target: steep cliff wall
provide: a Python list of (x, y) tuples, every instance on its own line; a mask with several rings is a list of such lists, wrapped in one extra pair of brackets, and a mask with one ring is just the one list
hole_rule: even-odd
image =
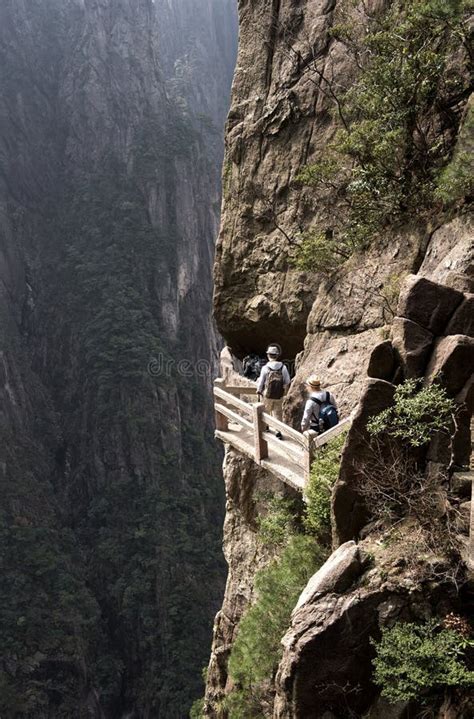
[[(4, 2), (0, 11), (1, 102), (0, 109), (1, 448), (2, 508), (2, 616), (1, 712), (7, 716), (117, 716), (182, 717), (199, 690), (200, 670), (207, 656), (212, 617), (219, 603), (225, 574), (219, 546), (223, 507), (209, 393), (216, 341), (210, 318), (211, 263), (219, 212), (219, 169), (222, 142), (218, 129), (228, 101), (235, 49), (234, 3), (193, 2), (194, 24), (174, 2), (88, 0), (47, 2)], [(175, 72), (186, 45), (194, 63)], [(170, 88), (176, 73), (186, 88), (181, 93)], [(208, 72), (212, 62), (213, 85), (208, 92)], [(211, 51), (217, 35), (223, 42)]]
[[(390, 278), (418, 268), (436, 223), (399, 233), (388, 230), (375, 251), (352, 259), (341, 272), (327, 279), (323, 268), (315, 266), (311, 273), (295, 270), (294, 249), (300, 234), (312, 226), (318, 217), (320, 201), (313, 188), (304, 187), (297, 179), (303, 167), (319, 160), (324, 147), (335, 137), (339, 122), (327, 84), (318, 81), (318, 72), (324, 72), (341, 94), (355, 75), (354, 61), (343, 44), (331, 34), (340, 6), (333, 2), (295, 3), (251, 3), (240, 3), (240, 47), (226, 137), (223, 213), (216, 265), (215, 313), (220, 330), (237, 353), (253, 349), (262, 351), (270, 340), (280, 337), (288, 360), (306, 348), (301, 363), (304, 374), (311, 370), (322, 373), (325, 381), (353, 402), (358, 392), (357, 373), (363, 376), (370, 349), (380, 335), (378, 331), (393, 315), (393, 305), (385, 299)], [(457, 238), (464, 232), (458, 223), (452, 230)]]
[[(323, 74), (341, 94), (350, 86), (357, 72), (354, 60), (333, 31), (342, 2), (240, 1), (240, 44), (226, 137), (223, 212), (215, 266), (215, 314), (221, 334), (239, 357), (250, 351), (263, 352), (268, 341), (280, 341), (286, 359), (297, 358), (295, 378), (285, 405), (286, 421), (299, 426), (305, 377), (316, 372), (337, 397), (344, 416), (357, 404), (365, 385), (372, 349), (388, 336), (397, 305), (399, 283), (407, 273), (414, 272), (465, 291), (472, 292), (473, 227), (464, 210), (445, 215), (434, 207), (427, 222), (387, 228), (374, 246), (356, 254), (331, 276), (316, 264), (311, 271), (299, 271), (294, 263), (297, 240), (318, 219), (320, 196), (297, 179), (302, 168), (318, 161), (340, 125), (334, 98), (321, 78)], [(204, 716), (227, 717), (225, 697), (234, 687), (227, 670), (227, 662), (242, 614), (252, 597), (255, 572), (269, 560), (264, 553), (255, 554), (256, 525), (246, 519), (241, 494), (235, 500), (235, 484), (250, 487), (256, 475), (246, 464), (245, 471), (237, 469), (244, 460), (228, 447), (224, 467), (229, 503), (224, 550), (230, 567), (244, 567), (243, 572), (230, 571), (223, 607), (216, 620), (213, 651), (210, 663)], [(364, 8), (387, 7), (391, 3), (367, 3)], [(323, 638), (322, 656), (334, 639)], [(327, 613), (338, 607), (323, 599)], [(459, 117), (466, 99), (466, 94), (456, 108)], [(311, 716), (290, 712), (276, 716)], [(245, 494), (245, 505), (256, 507)], [(374, 716), (385, 716), (385, 705)], [(250, 549), (242, 557), (242, 546)], [(340, 212), (335, 200), (334, 212)]]

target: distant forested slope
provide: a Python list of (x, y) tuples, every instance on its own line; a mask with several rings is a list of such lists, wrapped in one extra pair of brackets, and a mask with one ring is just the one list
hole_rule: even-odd
[[(0, 714), (4, 717), (183, 717), (201, 685), (200, 669), (208, 656), (212, 618), (220, 600), (225, 573), (220, 547), (223, 502), (218, 453), (213, 441), (209, 377), (202, 369), (213, 365), (215, 340), (210, 319), (212, 257), (219, 212), (222, 124), (227, 108), (236, 44), (236, 12), (231, 0), (192, 2), (197, 26), (183, 49), (187, 29), (173, 4), (163, 0), (5, 0), (0, 7), (0, 568)], [(215, 33), (225, 39), (215, 63)], [(179, 373), (177, 361), (187, 359), (191, 370)], [(208, 71), (213, 65), (212, 92)]]

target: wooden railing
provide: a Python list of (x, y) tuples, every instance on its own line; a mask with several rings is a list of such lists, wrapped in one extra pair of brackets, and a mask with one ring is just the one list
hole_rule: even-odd
[[(232, 423), (245, 433), (246, 438), (251, 440), (253, 458), (257, 464), (269, 465), (273, 457), (286, 457), (301, 475), (301, 482), (305, 485), (309, 479), (311, 467), (317, 449), (350, 427), (351, 418), (344, 419), (335, 427), (322, 434), (307, 432), (303, 434), (265, 412), (264, 404), (256, 401), (256, 390), (254, 386), (226, 386), (224, 379), (216, 379), (214, 387), (215, 411), (217, 436), (232, 443), (232, 433), (228, 423)], [(280, 433), (284, 436), (283, 442), (266, 429)], [(248, 402), (240, 398), (245, 396), (249, 397)]]

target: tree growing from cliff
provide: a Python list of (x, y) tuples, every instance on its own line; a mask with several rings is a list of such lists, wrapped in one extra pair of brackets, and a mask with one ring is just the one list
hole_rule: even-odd
[[(358, 75), (352, 85), (345, 90), (337, 85), (327, 69), (323, 70), (317, 57), (305, 65), (322, 93), (333, 103), (340, 128), (317, 162), (303, 168), (298, 177), (299, 183), (312, 187), (318, 196), (319, 215), (316, 224), (301, 235), (295, 264), (302, 269), (333, 269), (345, 261), (354, 252), (381, 238), (387, 230), (408, 222), (422, 225), (427, 222), (433, 206), (440, 208), (439, 199), (458, 202), (468, 190), (468, 182), (454, 182), (451, 174), (440, 174), (451, 158), (466, 98), (470, 92), (469, 71), (471, 56), (465, 4), (459, 0), (395, 0), (388, 8), (369, 11), (366, 4), (342, 3), (337, 11), (339, 15), (331, 31), (333, 40), (342, 44), (353, 59)], [(450, 187), (450, 192), (437, 192), (437, 183)], [(461, 148), (457, 153), (461, 165), (466, 158)], [(333, 212), (336, 204), (341, 212)]]
[(236, 690), (227, 697), (226, 704), (231, 719), (248, 719), (261, 717), (263, 708), (267, 700), (267, 693), (281, 657), (282, 648), (280, 642), (290, 623), (291, 614), (300, 593), (313, 573), (320, 567), (326, 557), (313, 536), (296, 535), (289, 540), (280, 557), (258, 573), (255, 582), (257, 598), (242, 618), (229, 661), (229, 672), (236, 685)]

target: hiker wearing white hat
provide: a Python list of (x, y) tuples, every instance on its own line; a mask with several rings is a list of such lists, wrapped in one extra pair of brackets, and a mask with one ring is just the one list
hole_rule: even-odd
[(313, 375), (306, 380), (306, 387), (308, 395), (304, 410), (301, 426), (301, 431), (304, 432), (310, 429), (319, 433), (323, 432), (338, 424), (339, 420), (336, 401), (332, 393), (321, 389), (321, 380), (317, 376)]
[[(260, 401), (263, 397), (266, 412), (282, 422), (282, 407), (283, 399), (287, 392), (290, 384), (290, 376), (287, 367), (279, 359), (281, 355), (281, 347), (275, 343), (268, 345), (267, 352), (268, 363), (262, 369), (257, 384), (257, 393)], [(277, 432), (275, 437), (282, 439), (281, 433)]]

